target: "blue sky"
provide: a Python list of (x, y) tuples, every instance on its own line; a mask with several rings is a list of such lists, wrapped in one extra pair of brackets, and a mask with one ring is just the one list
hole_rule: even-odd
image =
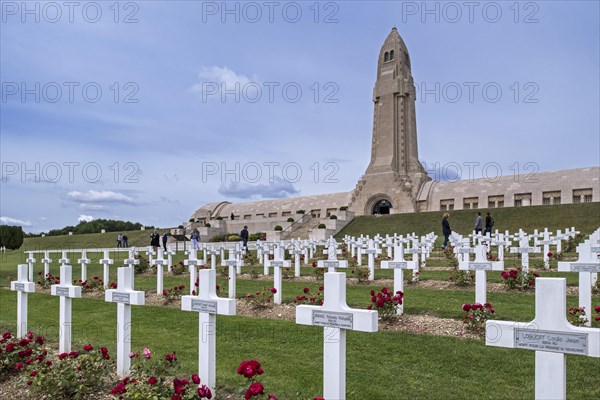
[(42, 231), (77, 223), (79, 219), (118, 218), (164, 227), (177, 225), (204, 203), (223, 200), (240, 201), (352, 190), (369, 162), (372, 125), (372, 96), (378, 52), (391, 27), (396, 26), (409, 49), (417, 92), (417, 125), (420, 157), (437, 179), (459, 172), (462, 179), (485, 174), (545, 171), (592, 166), (600, 164), (599, 3), (594, 1), (474, 2), (471, 9), (462, 2), (230, 2), (152, 1), (120, 2), (77, 3), (71, 10), (62, 3), (29, 2), (25, 11), (21, 2), (1, 1), (0, 52), (2, 90), (0, 122), (2, 174), (0, 222), (23, 225), (27, 231)]

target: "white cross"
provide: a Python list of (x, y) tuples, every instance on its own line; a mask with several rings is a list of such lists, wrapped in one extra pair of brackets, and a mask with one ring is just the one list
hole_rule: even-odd
[(104, 287), (107, 288), (108, 286), (110, 277), (109, 272), (109, 265), (111, 265), (114, 263), (114, 259), (110, 259), (110, 250), (103, 250), (103, 258), (99, 260), (99, 263), (103, 265), (103, 273)]
[(224, 265), (228, 267), (228, 296), (231, 300), (236, 298), (236, 269), (239, 265), (239, 261), (236, 257), (235, 253), (231, 250), (229, 254), (229, 259), (225, 260)]
[(565, 354), (573, 354), (600, 358), (600, 329), (576, 327), (568, 323), (565, 315), (566, 307), (566, 278), (536, 278), (536, 308), (535, 319), (530, 323), (524, 323), (504, 321), (486, 321), (486, 345), (491, 346), (535, 350), (535, 400), (542, 400), (553, 399), (560, 400), (566, 399), (566, 365)]
[(274, 304), (282, 304), (282, 277), (281, 268), (290, 268), (290, 262), (285, 260), (283, 255), (284, 251), (283, 247), (277, 247), (274, 251), (275, 255), (274, 260), (270, 261), (269, 266), (270, 268), (274, 268), (274, 288), (276, 289), (276, 293), (274, 295)]
[(133, 265), (138, 265), (140, 262), (140, 260), (135, 258), (135, 256), (137, 252), (134, 246), (128, 250), (128, 258), (123, 261), (124, 264), (133, 269)]
[(301, 255), (304, 252), (302, 251), (300, 242), (294, 242), (294, 249), (289, 252), (294, 255), (294, 263), (295, 277), (300, 277), (301, 275), (301, 267), (300, 263)]
[(172, 258), (175, 254), (176, 256), (176, 251), (169, 249), (167, 252), (167, 271), (170, 272), (172, 271)]
[(374, 281), (375, 277), (374, 268), (374, 259), (376, 254), (380, 254), (381, 250), (376, 247), (375, 243), (372, 239), (368, 241), (368, 248), (361, 251), (363, 252), (363, 253), (368, 255), (368, 261), (369, 275), (368, 280), (370, 281)]
[(71, 327), (72, 323), (72, 298), (81, 298), (81, 286), (76, 286), (72, 285), (72, 266), (62, 265), (60, 268), (60, 284), (56, 285), (51, 285), (51, 295), (60, 296), (59, 315), (59, 353), (70, 352), (71, 348), (72, 331)]
[[(83, 249), (82, 251), (81, 249), (81, 258), (76, 262), (80, 263), (81, 267), (81, 279), (84, 283), (87, 279), (87, 265), (91, 262), (89, 258), (87, 258), (87, 250)], [(62, 280), (61, 278), (61, 282), (63, 282)]]
[(468, 258), (467, 261), (459, 261), (459, 269), (468, 271), (472, 270), (476, 270), (476, 303), (484, 304), (488, 301), (486, 299), (487, 293), (487, 288), (486, 271), (500, 271), (504, 270), (504, 262), (502, 261), (492, 262), (487, 260), (487, 247), (483, 245), (479, 245), (475, 247), (475, 261), (471, 262)]
[(327, 268), (329, 272), (335, 272), (336, 268), (348, 268), (348, 260), (337, 260), (337, 254), (341, 254), (341, 250), (337, 249), (337, 242), (331, 237), (327, 243), (328, 249), (323, 251), (323, 253), (328, 255), (328, 260), (318, 260), (317, 263), (318, 268)]
[(133, 290), (133, 276), (134, 278), (133, 268), (127, 267), (120, 267), (117, 272), (118, 276), (117, 285), (117, 289), (110, 289), (105, 291), (105, 302), (117, 302), (117, 373), (119, 377), (123, 378), (129, 374), (130, 362), (129, 355), (131, 351), (131, 305), (145, 305), (145, 293), (142, 291), (137, 291)]
[(159, 247), (157, 251), (157, 257), (154, 261), (154, 265), (156, 266), (157, 278), (157, 294), (160, 296), (163, 292), (163, 280), (164, 264), (169, 262), (164, 257), (163, 253), (163, 249)]
[(538, 240), (538, 244), (542, 244), (543, 246), (543, 257), (544, 267), (547, 271), (550, 267), (548, 254), (550, 250), (550, 245), (552, 245), (556, 244), (556, 239), (550, 237), (550, 232), (549, 232), (546, 227), (543, 233), (543, 239), (539, 241)]
[[(381, 268), (386, 269), (394, 269), (394, 294), (398, 291), (404, 292), (404, 270), (409, 269), (414, 270), (416, 266), (416, 261), (411, 261), (407, 262), (404, 258), (404, 253), (402, 245), (394, 246), (394, 257), (393, 261), (381, 261)], [(404, 304), (404, 300), (397, 308), (397, 314), (399, 315), (403, 314)]]
[(269, 266), (270, 262), (269, 257), (270, 254), (273, 254), (273, 251), (269, 249), (269, 247), (265, 242), (265, 246), (261, 251), (261, 252), (263, 256), (263, 275), (268, 276), (269, 274)]
[(28, 264), (28, 269), (29, 281), (33, 281), (34, 271), (34, 262), (35, 264), (36, 260), (34, 257), (34, 252), (32, 251), (28, 251), (28, 256), (26, 260)]
[(190, 295), (194, 294), (193, 293), (196, 281), (197, 275), (198, 266), (203, 266), (204, 264), (203, 260), (197, 260), (197, 249), (190, 249), (188, 255), (188, 259), (184, 260), (184, 265), (188, 266), (189, 271), (190, 275)]
[(148, 257), (148, 266), (150, 266), (154, 265), (152, 256), (156, 254), (152, 246), (148, 246), (146, 252), (145, 252)]
[(353, 330), (367, 332), (378, 332), (378, 311), (352, 309), (346, 303), (346, 273), (331, 272), (324, 275), (324, 302), (322, 306), (301, 305), (296, 307), (296, 324), (319, 326), (324, 327), (323, 376), (323, 398), (333, 400), (346, 400), (346, 330)]
[(44, 265), (44, 278), (48, 275), (50, 270), (49, 271), (50, 264), (53, 260), (50, 257), (50, 252), (47, 250), (45, 250), (44, 253), (44, 258), (41, 260)]
[(199, 323), (198, 346), (199, 357), (198, 366), (198, 374), (202, 383), (208, 386), (211, 390), (214, 397), (214, 392), (216, 384), (216, 314), (225, 315), (236, 315), (236, 300), (219, 298), (216, 294), (216, 271), (211, 269), (199, 270), (199, 292), (198, 296), (182, 296), (181, 309), (185, 311), (194, 311), (199, 313)]
[(214, 247), (210, 247), (212, 248), (205, 250), (205, 254), (207, 254), (211, 256), (211, 269), (214, 270), (216, 269), (216, 257), (218, 253), (218, 252)]
[(70, 263), (70, 259), (68, 259), (67, 250), (63, 250), (61, 251), (62, 255), (61, 259), (57, 260), (63, 265), (67, 265)]
[(28, 264), (18, 264), (18, 280), (11, 282), (11, 291), (17, 291), (17, 336), (20, 338), (24, 337), (27, 333), (28, 311), (28, 293), (35, 293), (35, 283), (28, 280)]
[(499, 234), (496, 239), (492, 239), (490, 242), (491, 245), (493, 245), (497, 246), (498, 250), (498, 260), (500, 261), (504, 261), (504, 250), (505, 246), (510, 246), (511, 242), (505, 239), (505, 235), (503, 234)]
[(529, 247), (529, 239), (526, 235), (521, 237), (519, 243), (519, 247), (514, 247), (510, 248), (510, 252), (513, 253), (521, 254), (521, 261), (524, 272), (528, 272), (529, 266), (529, 253), (540, 253), (540, 247)]
[(592, 301), (592, 274), (600, 272), (600, 263), (596, 257), (592, 255), (590, 243), (581, 243), (577, 249), (579, 256), (577, 262), (558, 262), (558, 271), (567, 272), (579, 272), (579, 306), (584, 308), (587, 315), (588, 316), (586, 325), (591, 327)]

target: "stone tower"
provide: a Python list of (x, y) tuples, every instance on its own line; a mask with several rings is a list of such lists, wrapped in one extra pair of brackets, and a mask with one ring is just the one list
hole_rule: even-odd
[(349, 209), (359, 215), (416, 212), (416, 197), (422, 184), (431, 179), (426, 173), (418, 158), (415, 105), (415, 88), (407, 49), (395, 26), (385, 40), (379, 54), (376, 82), (373, 93), (374, 111), (371, 158), (370, 163), (353, 192)]

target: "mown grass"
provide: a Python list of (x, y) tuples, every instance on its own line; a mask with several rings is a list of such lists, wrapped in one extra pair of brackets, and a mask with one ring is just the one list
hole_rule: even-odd
[[(382, 331), (373, 334), (349, 332), (347, 340), (347, 371), (348, 399), (380, 399), (406, 397), (418, 399), (521, 399), (533, 397), (534, 353), (529, 351), (486, 347), (483, 341), (457, 338)], [(282, 399), (309, 399), (321, 395), (322, 379), (322, 328), (299, 326), (292, 322), (240, 317), (219, 317), (217, 319), (217, 380), (220, 386), (238, 387), (242, 382), (235, 372), (239, 361), (255, 357), (263, 363), (265, 371), (263, 382), (269, 392), (276, 393)], [(158, 355), (176, 351), (184, 373), (193, 373), (197, 366), (198, 318), (196, 314), (169, 308), (153, 306), (132, 307), (132, 348), (138, 350), (147, 345)], [(73, 301), (73, 336), (75, 342), (105, 345), (115, 354), (116, 306), (96, 299), (83, 299)], [(590, 399), (600, 397), (600, 377), (598, 373), (598, 359), (567, 356), (568, 372), (568, 391), (570, 399)], [(55, 340), (58, 334), (58, 299), (44, 294), (29, 295), (29, 327)], [(0, 293), (1, 308), (0, 325), (4, 330), (15, 327), (16, 295), (3, 288)], [(437, 294), (439, 299), (445, 292)]]

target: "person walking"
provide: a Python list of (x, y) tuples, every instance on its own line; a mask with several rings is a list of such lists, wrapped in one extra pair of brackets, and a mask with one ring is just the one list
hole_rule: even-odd
[(492, 226), (493, 227), (494, 225), (494, 219), (491, 217), (490, 212), (486, 212), (485, 222), (485, 226), (484, 235), (486, 235), (489, 233), (491, 237)]
[(249, 234), (247, 228), (249, 227), (245, 226), (244, 226), (242, 231), (240, 232), (240, 236), (243, 242), (243, 247), (247, 249), (247, 244), (249, 236)]
[(190, 237), (192, 242), (193, 248), (194, 249), (198, 250), (199, 249), (199, 245), (200, 235), (198, 230), (197, 228), (193, 230), (191, 235)]
[(117, 244), (117, 248), (121, 248), (122, 244), (122, 235), (120, 234), (119, 233), (116, 240)]
[(160, 236), (157, 230), (153, 230), (155, 231), (151, 234), (151, 240), (150, 244), (153, 248), (154, 252), (158, 252), (157, 251), (160, 246)]
[(483, 226), (483, 222), (482, 220), (481, 213), (479, 212), (476, 213), (475, 226), (475, 232), (478, 234), (480, 234), (482, 230)]
[(442, 227), (444, 238), (443, 249), (445, 250), (448, 244), (449, 238), (452, 232), (451, 229), (448, 219), (449, 219), (449, 212), (448, 214), (447, 212), (443, 214), (442, 223)]
[(127, 248), (128, 246), (128, 236), (125, 234), (123, 234), (122, 237), (122, 247)]
[(166, 231), (165, 231), (162, 237), (163, 248), (166, 253), (167, 251), (167, 246), (168, 236)]

